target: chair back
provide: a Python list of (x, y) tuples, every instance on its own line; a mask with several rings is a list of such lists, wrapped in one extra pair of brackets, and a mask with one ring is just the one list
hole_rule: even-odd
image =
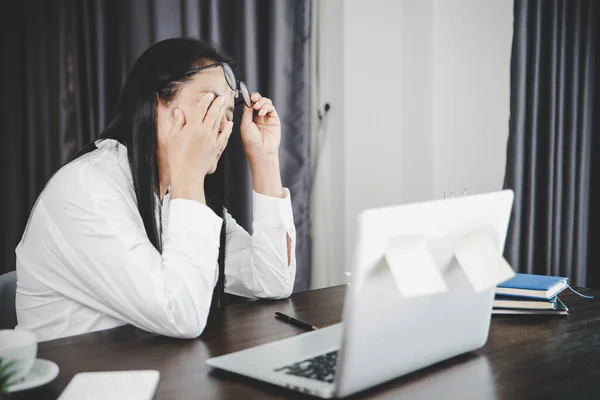
[(0, 329), (14, 329), (17, 324), (16, 310), (15, 303), (17, 280), (17, 276), (16, 271), (13, 271), (0, 275)]

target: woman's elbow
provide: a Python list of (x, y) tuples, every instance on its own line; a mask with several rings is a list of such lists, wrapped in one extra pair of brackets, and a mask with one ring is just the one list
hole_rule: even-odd
[(175, 328), (168, 336), (175, 338), (182, 339), (194, 339), (200, 336), (203, 332), (206, 326), (206, 321), (202, 322), (194, 323), (180, 325), (173, 327)]
[(294, 281), (293, 281), (288, 285), (286, 286), (281, 294), (280, 299), (284, 299), (290, 297), (293, 292)]
[(281, 284), (263, 288), (263, 289), (258, 297), (266, 299), (272, 299), (274, 300), (279, 299), (283, 299), (287, 298), (292, 294), (294, 282), (292, 280), (291, 282), (281, 283)]
[(173, 313), (168, 319), (164, 330), (165, 330), (164, 334), (170, 337), (184, 339), (191, 339), (199, 337), (203, 332), (207, 324), (208, 310), (198, 310), (194, 312), (189, 312), (195, 308), (191, 306), (178, 308), (178, 312)]

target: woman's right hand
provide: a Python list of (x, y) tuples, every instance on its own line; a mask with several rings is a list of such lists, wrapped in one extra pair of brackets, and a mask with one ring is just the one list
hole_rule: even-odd
[(206, 175), (214, 171), (220, 157), (226, 146), (233, 127), (233, 122), (226, 121), (221, 132), (219, 132), (224, 119), (225, 106), (224, 97), (217, 97), (209, 91), (199, 101), (192, 114), (186, 117), (181, 110), (175, 108), (173, 122), (167, 142), (167, 152), (170, 175), (172, 198), (184, 198), (197, 200), (205, 204), (204, 189), (204, 180)]

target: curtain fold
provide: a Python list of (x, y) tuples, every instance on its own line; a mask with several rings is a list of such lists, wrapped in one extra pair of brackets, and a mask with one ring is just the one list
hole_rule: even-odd
[[(310, 0), (279, 1), (275, 0), (126, 0), (117, 2), (108, 0), (62, 0), (52, 1), (32, 0), (26, 5), (16, 4), (17, 14), (2, 13), (2, 43), (12, 64), (2, 67), (2, 108), (0, 118), (3, 137), (10, 137), (3, 149), (3, 178), (7, 185), (2, 210), (7, 236), (2, 242), (0, 274), (15, 269), (14, 249), (20, 238), (33, 203), (50, 177), (85, 144), (96, 138), (106, 125), (128, 72), (139, 55), (154, 42), (172, 37), (191, 36), (217, 41), (237, 62), (235, 68), (239, 78), (247, 83), (249, 88), (273, 99), (282, 120), (281, 162), (283, 183), (291, 190), (297, 231), (297, 251), (298, 269), (295, 290), (307, 290), (309, 279), (308, 212), (308, 128)], [(218, 172), (213, 179), (225, 179), (225, 205), (243, 227), (251, 231), (252, 193), (250, 172), (238, 132), (234, 132)]]
[(600, 259), (594, 252), (595, 245), (593, 231), (600, 221), (593, 211), (598, 198), (594, 189), (594, 178), (597, 167), (592, 161), (592, 152), (598, 148), (594, 133), (597, 129), (598, 99), (598, 34), (597, 21), (600, 14), (599, 4), (592, 0), (563, 1), (559, 0), (515, 0), (514, 7), (515, 18), (511, 68), (511, 88), (509, 133), (505, 187), (515, 190), (515, 205), (505, 252), (508, 260), (520, 272), (568, 276), (575, 285), (600, 286), (598, 276), (589, 272), (599, 269), (596, 264)]

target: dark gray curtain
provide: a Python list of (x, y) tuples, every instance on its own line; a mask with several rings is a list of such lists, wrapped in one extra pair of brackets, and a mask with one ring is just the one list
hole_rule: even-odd
[(510, 131), (508, 143), (505, 187), (515, 190), (515, 206), (506, 248), (506, 257), (519, 272), (568, 276), (575, 285), (600, 287), (600, 270), (598, 249), (600, 214), (595, 210), (598, 203), (598, 162), (597, 117), (599, 109), (598, 87), (600, 68), (598, 61), (600, 2), (593, 0), (514, 0), (514, 34), (511, 67)]
[[(3, 201), (8, 203), (1, 209), (4, 230), (7, 234), (2, 242), (0, 273), (15, 269), (14, 249), (20, 238), (31, 207), (50, 176), (83, 146), (95, 138), (103, 129), (118, 96), (128, 70), (143, 51), (154, 42), (171, 37), (192, 36), (216, 41), (237, 60), (236, 72), (251, 88), (273, 99), (282, 120), (281, 158), (283, 182), (291, 190), (297, 231), (297, 252), (298, 268), (295, 290), (307, 290), (309, 282), (308, 205), (309, 66), (310, 0), (279, 1), (275, 0), (102, 0), (39, 0), (16, 3), (17, 14), (2, 11), (2, 52), (11, 63), (2, 62), (2, 102), (0, 125), (4, 137), (2, 178), (6, 183)], [(224, 179), (226, 183), (225, 205), (242, 226), (251, 229), (251, 178), (239, 135), (234, 133), (215, 179)]]

